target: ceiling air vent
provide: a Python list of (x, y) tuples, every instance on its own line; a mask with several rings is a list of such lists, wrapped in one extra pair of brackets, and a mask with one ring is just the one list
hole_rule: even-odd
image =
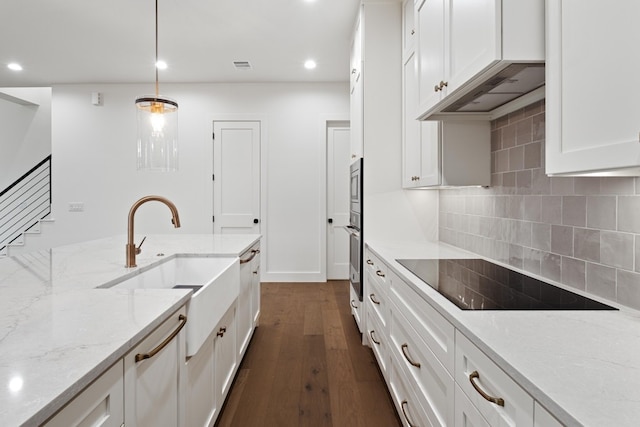
[(233, 63), (235, 68), (239, 70), (248, 70), (252, 69), (252, 68), (251, 64), (247, 61), (234, 61)]

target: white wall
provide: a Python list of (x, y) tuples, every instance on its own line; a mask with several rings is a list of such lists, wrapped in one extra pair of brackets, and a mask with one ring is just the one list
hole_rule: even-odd
[[(197, 233), (212, 233), (212, 122), (214, 118), (265, 118), (267, 141), (262, 141), (267, 166), (262, 229), (263, 236), (263, 280), (315, 280), (323, 275), (323, 235), (325, 231), (324, 192), (324, 159), (326, 147), (319, 123), (323, 117), (349, 117), (349, 93), (347, 84), (317, 83), (313, 84), (233, 84), (161, 85), (162, 93), (179, 101), (179, 132), (180, 170), (176, 173), (136, 172), (135, 98), (152, 90), (152, 85), (66, 85), (53, 87), (53, 213), (55, 225), (42, 240), (41, 246), (54, 246), (107, 236), (122, 234), (124, 249), (128, 210), (133, 202), (143, 195), (156, 194), (166, 196), (178, 206), (182, 225), (180, 229), (172, 229), (168, 208), (159, 203), (145, 204), (136, 215), (137, 242), (144, 234)], [(101, 107), (91, 105), (91, 92), (103, 92), (104, 102)], [(85, 212), (68, 212), (69, 202), (84, 202)]]
[(51, 88), (0, 88), (0, 192), (51, 153)]

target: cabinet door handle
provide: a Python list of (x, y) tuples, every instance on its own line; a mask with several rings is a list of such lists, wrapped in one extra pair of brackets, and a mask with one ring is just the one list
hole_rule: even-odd
[(442, 81), (439, 84), (439, 89), (442, 90), (443, 88), (448, 86), (448, 82)]
[(413, 366), (419, 368), (421, 367), (421, 364), (412, 360), (407, 353), (408, 345), (407, 343), (403, 344), (402, 343), (401, 350), (406, 360)]
[(482, 397), (488, 401), (500, 406), (504, 407), (505, 403), (504, 399), (491, 396), (482, 390), (477, 384), (474, 380), (480, 378), (478, 371), (473, 371), (469, 376), (469, 380), (474, 388)]
[(369, 258), (367, 261), (368, 266), (369, 265), (373, 265), (374, 264), (373, 261), (372, 262)]
[(441, 90), (441, 89), (442, 88), (437, 85), (435, 85), (434, 88), (434, 92), (437, 92)]
[(410, 33), (412, 35), (416, 34), (415, 33), (415, 31), (413, 28)]
[(244, 264), (249, 262), (255, 258), (256, 254), (257, 254), (261, 251), (252, 249), (251, 251), (251, 255), (246, 259), (242, 259), (240, 260), (240, 264)]
[(375, 339), (374, 335), (374, 331), (372, 329), (370, 332), (370, 336), (372, 340), (376, 345), (380, 345), (380, 342)]
[(178, 319), (181, 322), (175, 330), (162, 342), (148, 353), (139, 353), (135, 355), (135, 362), (137, 363), (143, 360), (148, 359), (152, 357), (156, 354), (172, 341), (186, 324), (187, 320), (186, 316), (181, 314)]
[(409, 426), (410, 427), (416, 427), (416, 425), (412, 423), (407, 414), (405, 407), (406, 405), (408, 408), (408, 402), (407, 400), (403, 400), (401, 403), (401, 407), (403, 414), (403, 415)]
[(380, 301), (379, 301), (374, 298), (375, 297), (375, 293), (374, 295), (373, 293), (369, 295), (370, 299), (374, 304), (379, 305), (380, 305)]
[(359, 308), (355, 305), (355, 301), (353, 300), (352, 299), (350, 303), (353, 308), (355, 309)]
[(379, 277), (385, 277), (385, 275), (381, 270), (377, 270), (376, 273)]

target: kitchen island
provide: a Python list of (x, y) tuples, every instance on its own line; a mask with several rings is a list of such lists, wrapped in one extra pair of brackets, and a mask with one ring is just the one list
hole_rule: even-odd
[(149, 235), (137, 260), (137, 268), (124, 268), (126, 235), (86, 242), (0, 259), (0, 378), (2, 385), (0, 396), (0, 418), (5, 426), (39, 425), (50, 417), (186, 303), (190, 298), (192, 291), (175, 289), (118, 289), (107, 287), (127, 277), (132, 277), (176, 255), (221, 256), (237, 257), (259, 240), (260, 235)]
[[(467, 369), (473, 370), (473, 358), (487, 358), (505, 374), (505, 379), (517, 386), (506, 389), (497, 383), (483, 382), (486, 378), (480, 364), (480, 384), (504, 398), (503, 406), (487, 402), (477, 394), (477, 402), (490, 407), (481, 417), (490, 425), (506, 425), (500, 420), (511, 419), (515, 425), (622, 426), (636, 426), (640, 417), (640, 343), (640, 312), (559, 284), (553, 284), (615, 307), (620, 310), (462, 310), (395, 260), (404, 259), (484, 258), (475, 254), (441, 243), (369, 242), (365, 262), (371, 259), (373, 268), (383, 270), (386, 289), (372, 288), (366, 292), (375, 292), (376, 303), (394, 299), (394, 288), (409, 295), (402, 287), (406, 285), (411, 295), (419, 296), (420, 302), (414, 304), (428, 308), (430, 322), (436, 317), (443, 319), (440, 324), (450, 328), (450, 341), (427, 342), (436, 353), (433, 359), (445, 364), (440, 370), (455, 392), (455, 418), (458, 422), (459, 396), (465, 396), (460, 387), (470, 387)], [(390, 337), (380, 333), (385, 330), (378, 321), (375, 338), (390, 348), (394, 345), (393, 336), (394, 309), (400, 310), (399, 319), (412, 319), (408, 313), (411, 304), (401, 306), (391, 301)], [(515, 396), (508, 392), (522, 389), (530, 398), (523, 407), (531, 414), (535, 412), (535, 423), (523, 422), (514, 406)], [(445, 424), (454, 423), (453, 392), (444, 403), (434, 403), (435, 412), (442, 408), (438, 415)], [(409, 355), (416, 358), (419, 338), (415, 343), (409, 342)], [(398, 358), (389, 357), (391, 365), (404, 363), (402, 352)], [(550, 414), (556, 419), (539, 417), (539, 413)], [(419, 328), (421, 324), (408, 320), (411, 327)], [(475, 392), (471, 389), (470, 399), (476, 398)], [(471, 346), (480, 351), (468, 353)], [(387, 368), (390, 373), (393, 384), (393, 369)], [(442, 338), (445, 333), (433, 332)], [(419, 337), (423, 339), (429, 334), (422, 333)]]

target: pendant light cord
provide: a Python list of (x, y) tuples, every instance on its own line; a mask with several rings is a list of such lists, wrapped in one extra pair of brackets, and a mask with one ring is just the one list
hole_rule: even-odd
[(155, 0), (155, 65), (154, 63), (155, 68), (156, 98), (160, 97), (159, 96), (158, 70), (158, 0)]

